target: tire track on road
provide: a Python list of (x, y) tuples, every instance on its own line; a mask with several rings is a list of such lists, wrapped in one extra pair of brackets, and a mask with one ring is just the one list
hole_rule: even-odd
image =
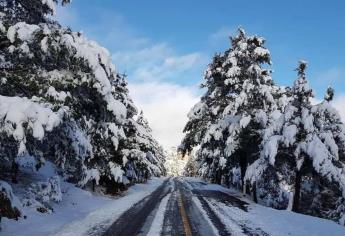
[(164, 183), (148, 196), (134, 205), (127, 211), (118, 218), (108, 229), (104, 234), (104, 236), (122, 236), (137, 235), (143, 233), (142, 229), (148, 217), (154, 210), (158, 206), (161, 201), (171, 190), (168, 183), (170, 179), (164, 181)]

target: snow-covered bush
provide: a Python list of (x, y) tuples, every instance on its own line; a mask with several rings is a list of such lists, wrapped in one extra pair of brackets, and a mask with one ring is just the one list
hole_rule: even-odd
[(36, 199), (43, 202), (47, 202), (52, 201), (59, 202), (62, 200), (62, 196), (60, 184), (60, 179), (58, 176), (54, 176), (49, 178), (46, 182), (39, 182), (32, 185), (32, 189), (33, 191), (36, 195)]
[(1, 222), (1, 217), (6, 217), (12, 219), (18, 219), (21, 215), (20, 208), (21, 210), (20, 203), (17, 197), (13, 194), (11, 186), (7, 183), (3, 181), (0, 180), (0, 224)]
[(32, 183), (26, 190), (24, 198), (22, 200), (23, 206), (33, 208), (42, 213), (50, 213), (54, 210), (51, 206), (51, 202), (60, 202), (63, 198), (61, 189), (60, 184), (60, 180), (59, 176), (48, 177), (47, 181), (41, 182)]

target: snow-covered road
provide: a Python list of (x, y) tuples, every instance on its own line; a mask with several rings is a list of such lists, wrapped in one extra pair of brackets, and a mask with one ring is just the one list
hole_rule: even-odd
[(299, 235), (345, 235), (345, 228), (333, 222), (317, 218), (294, 213), (289, 211), (280, 211), (258, 205), (250, 201), (237, 192), (217, 185), (209, 184), (194, 178), (184, 178), (171, 178), (167, 180), (158, 188), (153, 193), (136, 204), (114, 222), (112, 226), (106, 231), (105, 235), (109, 236), (114, 235), (158, 235), (175, 236), (184, 235), (188, 236), (195, 235), (207, 236), (218, 235)]
[(345, 235), (345, 228), (331, 221), (282, 210), (276, 210), (253, 203), (237, 191), (204, 182), (197, 178), (179, 177), (177, 178), (155, 178), (144, 184), (139, 184), (131, 187), (123, 196), (116, 199), (90, 195), (89, 192), (67, 185), (70, 189), (63, 202), (55, 206), (55, 212), (49, 215), (31, 214), (26, 220), (22, 219), (18, 222), (5, 219), (3, 230), (0, 235), (9, 236), (33, 235), (70, 236), (102, 235), (131, 236), (156, 236), (161, 235), (165, 236), (196, 235), (206, 236), (221, 235), (275, 235), (279, 236), (326, 235)]

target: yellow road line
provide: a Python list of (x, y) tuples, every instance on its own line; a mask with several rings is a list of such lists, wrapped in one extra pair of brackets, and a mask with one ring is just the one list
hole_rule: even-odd
[(178, 204), (180, 209), (180, 213), (181, 215), (184, 228), (185, 236), (192, 236), (192, 232), (190, 224), (184, 206), (181, 195), (180, 191), (178, 191)]

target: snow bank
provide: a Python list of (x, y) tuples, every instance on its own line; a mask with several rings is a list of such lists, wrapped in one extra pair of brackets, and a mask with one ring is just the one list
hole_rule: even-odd
[(201, 180), (197, 178), (185, 178), (190, 187), (196, 189), (220, 191), (227, 194), (231, 195), (248, 203), (248, 213), (242, 210), (229, 204), (225, 204), (210, 198), (205, 198), (209, 205), (215, 212), (219, 218), (227, 227), (229, 231), (236, 235), (246, 235), (240, 226), (243, 225), (255, 231), (260, 228), (263, 231), (273, 236), (303, 236), (307, 235), (320, 236), (328, 235), (337, 236), (341, 236), (345, 235), (345, 228), (332, 221), (306, 215), (300, 214), (285, 210), (278, 210), (256, 204), (247, 199), (239, 192), (237, 190), (225, 188), (219, 185), (211, 184), (202, 184)]
[(10, 201), (12, 209), (13, 208), (18, 208), (16, 209), (21, 210), (21, 205), (19, 200), (13, 193), (12, 189), (10, 185), (4, 181), (0, 180), (0, 192), (2, 192), (6, 198)]
[(96, 196), (89, 192), (76, 187), (66, 182), (62, 182), (61, 187), (64, 197), (62, 201), (53, 205), (54, 212), (50, 214), (41, 214), (34, 209), (24, 208), (24, 215), (27, 215), (27, 219), (21, 219), (17, 222), (9, 219), (3, 219), (3, 231), (0, 232), (2, 236), (22, 235), (20, 236), (42, 235), (71, 236), (99, 234), (108, 227), (124, 212), (137, 202), (152, 193), (159, 186), (163, 183), (164, 179), (154, 178), (146, 184), (137, 184), (129, 188), (125, 195), (117, 199), (101, 196)]

